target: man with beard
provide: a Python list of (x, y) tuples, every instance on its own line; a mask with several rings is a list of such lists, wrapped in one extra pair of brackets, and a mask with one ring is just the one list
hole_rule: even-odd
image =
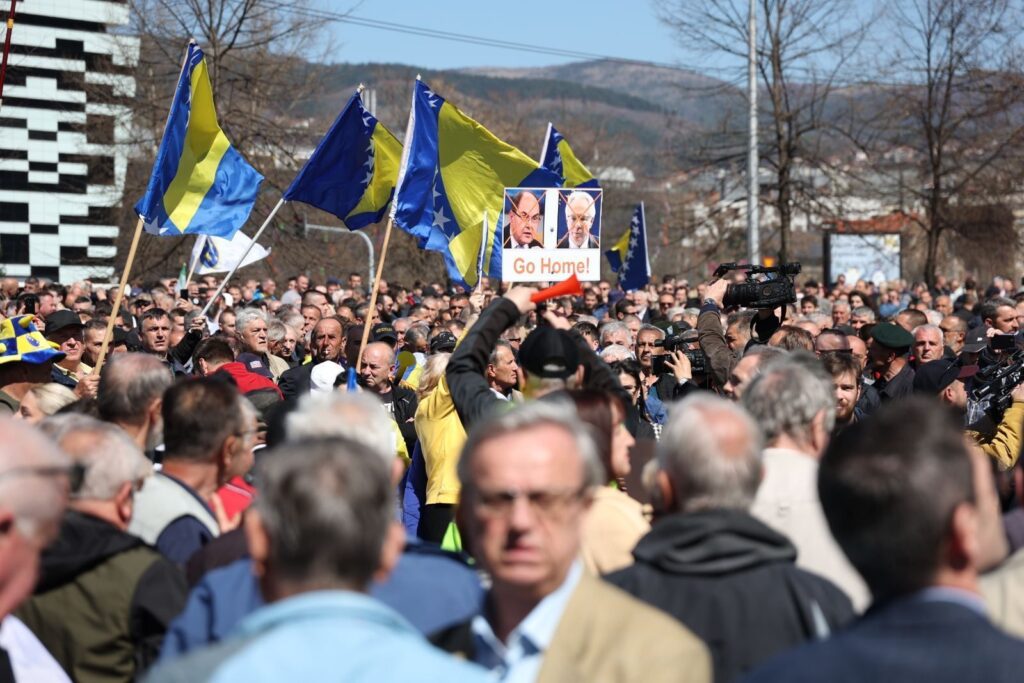
[(836, 403), (835, 424), (833, 431), (833, 435), (837, 434), (848, 426), (864, 417), (857, 408), (857, 404), (860, 398), (862, 387), (862, 377), (857, 360), (847, 353), (827, 353), (820, 356), (824, 368), (831, 375), (835, 392)]

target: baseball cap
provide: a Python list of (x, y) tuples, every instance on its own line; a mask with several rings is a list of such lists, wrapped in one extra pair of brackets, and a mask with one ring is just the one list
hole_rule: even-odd
[(372, 341), (377, 342), (385, 341), (390, 343), (393, 347), (397, 342), (397, 335), (393, 327), (390, 323), (379, 323), (371, 329)]
[(59, 350), (57, 345), (49, 341), (34, 327), (32, 314), (3, 320), (0, 324), (0, 364), (23, 362), (36, 365), (40, 365), (52, 361), (56, 362), (65, 359), (65, 354)]
[(49, 336), (63, 329), (72, 328), (83, 328), (84, 326), (78, 314), (69, 310), (64, 309), (55, 311), (45, 318), (45, 336)]
[(579, 354), (576, 344), (569, 334), (546, 325), (542, 325), (534, 329), (521, 344), (519, 351), (519, 362), (529, 374), (543, 378), (553, 378), (564, 379), (575, 373), (579, 364)]
[(324, 361), (314, 366), (311, 370), (310, 379), (311, 391), (315, 393), (331, 393), (334, 389), (336, 378), (344, 372), (344, 368), (338, 363), (331, 361)]
[(973, 353), (978, 353), (985, 349), (988, 345), (987, 327), (983, 325), (979, 325), (966, 333), (962, 352)]
[(259, 355), (249, 352), (243, 352), (237, 356), (236, 361), (242, 363), (248, 371), (258, 374), (267, 378), (272, 378), (273, 376), (265, 362)]
[(966, 379), (975, 375), (978, 371), (978, 365), (964, 365), (949, 359), (943, 358), (922, 364), (916, 369), (913, 386), (915, 392), (935, 395), (939, 393), (958, 379)]
[(430, 342), (430, 353), (451, 352), (455, 349), (457, 342), (455, 335), (447, 331), (442, 331), (433, 338)]

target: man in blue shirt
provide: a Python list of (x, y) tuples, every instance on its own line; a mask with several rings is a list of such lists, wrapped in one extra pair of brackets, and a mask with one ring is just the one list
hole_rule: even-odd
[(450, 657), (432, 647), (403, 617), (365, 593), (372, 579), (389, 574), (401, 552), (405, 535), (394, 517), (395, 493), (390, 476), (391, 464), (373, 450), (346, 439), (316, 439), (289, 443), (287, 452), (267, 453), (261, 472), (260, 496), (246, 517), (245, 529), (263, 597), (269, 604), (243, 619), (232, 638), (154, 669), (151, 682), (210, 680), (214, 682), (252, 681), (486, 681), (485, 671)]

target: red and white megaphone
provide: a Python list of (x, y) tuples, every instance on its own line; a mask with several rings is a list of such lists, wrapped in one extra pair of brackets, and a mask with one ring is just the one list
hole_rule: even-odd
[(574, 274), (562, 282), (537, 292), (531, 295), (531, 301), (536, 304), (561, 296), (579, 296), (583, 294), (582, 287), (576, 275)]

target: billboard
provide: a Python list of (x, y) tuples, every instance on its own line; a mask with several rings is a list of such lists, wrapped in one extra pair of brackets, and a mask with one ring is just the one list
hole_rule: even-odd
[(574, 274), (582, 281), (596, 281), (600, 279), (601, 239), (600, 234), (602, 191), (598, 188), (505, 188), (502, 218), (502, 280), (510, 282), (533, 282), (562, 280)]
[(845, 234), (826, 232), (825, 239), (826, 278), (833, 283), (840, 274), (845, 275), (847, 283), (852, 283), (859, 279), (877, 283), (899, 279), (901, 275), (901, 238), (898, 233), (876, 234)]

